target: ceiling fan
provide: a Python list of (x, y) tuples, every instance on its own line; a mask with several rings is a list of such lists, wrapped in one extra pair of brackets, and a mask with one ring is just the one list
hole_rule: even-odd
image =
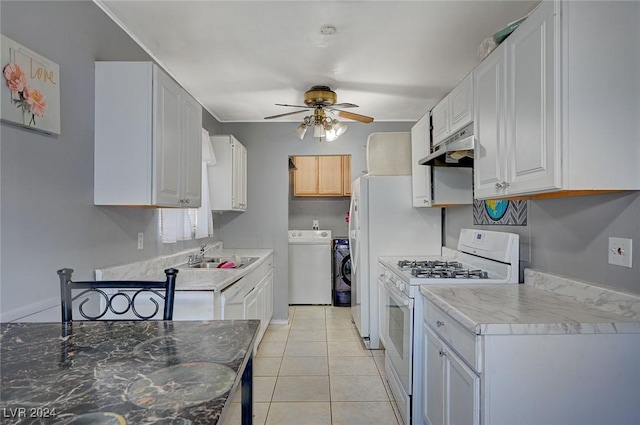
[(336, 103), (337, 99), (337, 94), (327, 86), (318, 85), (310, 88), (304, 95), (304, 105), (276, 104), (278, 106), (305, 108), (296, 111), (265, 117), (265, 119), (273, 119), (305, 112), (311, 109), (314, 111), (313, 115), (309, 115), (304, 118), (303, 123), (298, 126), (293, 133), (302, 140), (308, 128), (313, 125), (314, 127), (314, 136), (321, 139), (324, 138), (328, 141), (334, 140), (346, 131), (347, 125), (327, 116), (325, 111), (336, 113), (340, 117), (364, 123), (371, 123), (375, 118), (342, 110), (337, 108), (353, 108), (359, 106), (352, 103)]

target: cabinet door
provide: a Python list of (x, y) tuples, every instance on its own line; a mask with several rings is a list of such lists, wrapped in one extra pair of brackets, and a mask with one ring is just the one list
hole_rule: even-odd
[(473, 75), (471, 72), (454, 88), (448, 96), (449, 104), (450, 128), (450, 134), (452, 134), (472, 121), (473, 117)]
[(431, 206), (431, 167), (418, 164), (418, 161), (426, 156), (430, 153), (430, 142), (429, 138), (430, 116), (428, 112), (411, 128), (411, 154), (412, 176), (412, 195), (414, 207), (427, 207)]
[[(184, 320), (212, 320), (216, 319), (215, 314), (214, 295), (214, 291), (175, 291), (173, 321)], [(162, 312), (160, 312), (158, 317), (162, 318)]]
[(180, 178), (181, 168), (180, 161), (182, 157), (181, 128), (182, 88), (168, 76), (154, 67), (153, 72), (154, 94), (155, 98), (154, 107), (154, 123), (153, 127), (154, 153), (153, 181), (155, 182), (152, 203), (161, 206), (180, 206), (181, 182)]
[(506, 71), (505, 48), (504, 42), (486, 58), (474, 71), (474, 131), (476, 138), (476, 144), (474, 155), (475, 197), (481, 199), (503, 194), (504, 171), (506, 164), (505, 143), (505, 106), (506, 96), (505, 91)]
[(181, 198), (184, 204), (190, 208), (198, 208), (201, 204), (202, 166), (202, 107), (192, 98), (188, 94), (184, 94), (183, 111), (183, 139), (182, 183), (182, 191)]
[(232, 209), (237, 210), (246, 210), (246, 187), (247, 183), (246, 148), (240, 143), (233, 138), (231, 147), (232, 151), (231, 165), (232, 169)]
[(437, 105), (431, 110), (433, 130), (432, 134), (433, 140), (432, 139), (433, 146), (444, 140), (449, 134), (449, 117), (448, 100), (449, 99), (445, 98)]
[(351, 155), (343, 155), (342, 158), (342, 166), (343, 196), (351, 196)]
[(273, 271), (270, 271), (265, 281), (264, 290), (264, 305), (265, 303), (264, 314), (265, 326), (268, 326), (273, 316)]
[(423, 418), (427, 425), (445, 425), (445, 387), (444, 362), (441, 354), (445, 347), (432, 330), (428, 326), (423, 325), (424, 356), (425, 360), (422, 383), (423, 387)]
[(243, 302), (244, 310), (244, 320), (253, 319), (260, 319), (259, 312), (259, 307), (258, 303), (259, 299), (258, 297), (259, 293), (258, 286), (256, 286), (246, 295)]
[(480, 400), (479, 394), (480, 390), (480, 379), (456, 354), (445, 348), (444, 359), (445, 370), (446, 406), (446, 423), (452, 425), (460, 424), (477, 425), (480, 423), (479, 417), (480, 410), (479, 406)]
[(297, 169), (294, 172), (294, 196), (303, 196), (318, 195), (318, 157), (314, 156), (297, 156), (293, 158)]
[(342, 156), (318, 156), (318, 194), (326, 196), (341, 196), (343, 192), (342, 171)]
[(507, 39), (508, 77), (508, 115), (507, 138), (509, 158), (508, 163), (508, 194), (544, 191), (561, 187), (561, 159), (560, 139), (556, 133), (557, 125), (556, 95), (557, 91), (555, 48), (556, 36), (554, 6), (553, 2), (540, 5), (540, 9), (529, 18)]

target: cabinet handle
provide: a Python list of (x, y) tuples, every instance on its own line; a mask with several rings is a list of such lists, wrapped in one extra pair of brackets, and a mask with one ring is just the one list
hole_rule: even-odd
[(190, 199), (186, 199), (185, 198), (184, 203), (189, 204), (190, 203)]
[(437, 327), (443, 327), (445, 324), (445, 322), (438, 320), (436, 322)]
[(445, 350), (441, 349), (439, 351), (439, 356), (442, 357), (446, 356), (447, 354), (447, 352)]
[(501, 182), (496, 182), (495, 184), (495, 188), (498, 189), (502, 188), (503, 186)]
[(427, 199), (423, 200), (423, 204), (427, 204), (429, 202), (426, 200)]

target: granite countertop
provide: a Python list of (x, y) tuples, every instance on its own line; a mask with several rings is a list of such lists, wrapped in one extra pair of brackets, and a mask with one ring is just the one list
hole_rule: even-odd
[(4, 424), (65, 424), (71, 422), (101, 424), (194, 424), (216, 424), (224, 413), (227, 400), (239, 385), (242, 371), (251, 354), (259, 325), (257, 320), (244, 321), (180, 322), (145, 321), (102, 322), (75, 322), (69, 327), (59, 323), (18, 323), (2, 324), (0, 328), (1, 354), (1, 372), (0, 407)]
[[(225, 249), (214, 247), (216, 249), (206, 252), (206, 257), (229, 257), (234, 255), (244, 257), (258, 257), (258, 259), (246, 267), (237, 269), (200, 269), (180, 268), (176, 280), (176, 291), (182, 291), (189, 290), (220, 291), (257, 268), (273, 253), (273, 249)], [(199, 250), (191, 250), (171, 255), (129, 264), (101, 268), (96, 270), (96, 280), (165, 280), (164, 269), (181, 265), (187, 262), (189, 254), (199, 253)]]
[(524, 285), (422, 285), (420, 291), (425, 297), (451, 316), (471, 332), (480, 335), (503, 334), (587, 334), (610, 333), (640, 333), (640, 296), (624, 293), (569, 279), (554, 276), (526, 269)]

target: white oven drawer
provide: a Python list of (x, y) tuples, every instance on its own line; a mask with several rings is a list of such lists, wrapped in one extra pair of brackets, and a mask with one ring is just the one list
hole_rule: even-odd
[(458, 353), (472, 368), (479, 372), (479, 362), (476, 353), (477, 338), (475, 334), (471, 333), (450, 316), (430, 301), (426, 300), (424, 311), (424, 322), (433, 329), (437, 335), (450, 345), (452, 349)]

